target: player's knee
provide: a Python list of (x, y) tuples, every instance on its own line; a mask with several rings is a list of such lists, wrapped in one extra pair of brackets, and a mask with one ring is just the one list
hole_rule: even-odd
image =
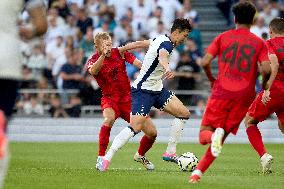
[(157, 135), (157, 131), (154, 131), (152, 132), (147, 135), (150, 139), (155, 140), (156, 140)]
[(190, 113), (188, 109), (183, 109), (185, 110), (181, 111), (178, 117), (184, 119), (189, 119), (190, 115)]
[(247, 128), (254, 124), (257, 124), (259, 122), (253, 119), (253, 118), (248, 115), (247, 114), (244, 120), (245, 126)]
[(112, 127), (115, 121), (115, 116), (107, 116), (109, 117), (105, 117), (104, 122), (104, 124), (110, 126), (108, 127)]

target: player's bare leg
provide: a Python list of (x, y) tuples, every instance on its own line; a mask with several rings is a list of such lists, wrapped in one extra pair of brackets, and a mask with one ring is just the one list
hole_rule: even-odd
[(130, 122), (131, 126), (125, 128), (115, 137), (113, 142), (110, 148), (104, 157), (100, 158), (100, 164), (98, 170), (102, 171), (106, 171), (108, 168), (110, 162), (113, 157), (117, 151), (127, 143), (131, 137), (138, 133), (142, 130), (143, 126), (146, 121), (147, 118), (143, 116), (139, 115), (131, 115), (131, 117)]
[[(195, 170), (194, 170), (189, 178), (189, 182), (194, 184), (200, 182), (202, 176), (209, 167), (213, 162), (216, 158), (217, 157), (213, 156), (211, 148), (211, 145), (210, 145), (204, 155), (199, 162)], [(207, 130), (207, 131), (211, 131), (215, 129), (213, 127), (209, 127), (205, 126), (203, 130), (200, 132)], [(223, 138), (222, 141), (222, 145), (223, 143), (228, 135), (229, 134), (225, 133)]]
[(100, 162), (102, 157), (104, 156), (109, 143), (110, 132), (113, 125), (115, 121), (115, 111), (111, 108), (107, 108), (103, 110), (103, 114), (104, 120), (103, 124), (100, 130), (99, 137), (99, 149), (97, 162), (96, 167), (98, 170), (99, 164)]
[(147, 170), (154, 170), (154, 164), (149, 161), (145, 156), (145, 153), (151, 148), (155, 141), (157, 135), (157, 131), (155, 126), (152, 121), (151, 118), (147, 118), (147, 119), (142, 129), (143, 132), (145, 133), (140, 142), (140, 144), (138, 150), (134, 156), (134, 160), (141, 163)]
[(269, 154), (267, 153), (264, 145), (263, 142), (261, 134), (257, 126), (258, 122), (257, 120), (256, 120), (252, 117), (248, 115), (245, 118), (245, 122), (246, 130), (248, 137), (249, 140), (252, 146), (258, 154), (260, 158), (262, 169), (262, 171), (264, 174), (271, 173), (271, 168), (273, 161), (273, 157)]
[(188, 120), (190, 115), (190, 112), (176, 96), (173, 96), (166, 106), (165, 105), (164, 111), (176, 117), (171, 124), (170, 133), (168, 145), (166, 151), (163, 155), (163, 157), (162, 157), (164, 161), (169, 161), (176, 162), (176, 147), (182, 134), (182, 133), (186, 120)]

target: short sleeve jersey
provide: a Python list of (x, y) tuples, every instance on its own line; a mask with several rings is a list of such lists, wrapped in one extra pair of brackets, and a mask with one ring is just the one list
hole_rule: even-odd
[(267, 41), (268, 53), (270, 54), (274, 54), (277, 56), (279, 65), (278, 72), (273, 85), (272, 86), (272, 87), (276, 87), (279, 90), (284, 91), (284, 37), (276, 37)]
[(150, 45), (148, 51), (147, 51), (143, 61), (142, 67), (137, 78), (134, 82), (132, 86), (136, 89), (141, 90), (145, 90), (149, 92), (158, 92), (162, 91), (163, 87), (162, 78), (165, 71), (164, 67), (160, 64), (159, 63), (159, 51), (162, 49), (166, 50), (170, 56), (174, 47), (174, 46), (170, 39), (167, 35), (161, 35), (156, 38), (152, 40), (151, 39)]
[(255, 85), (257, 74), (257, 63), (259, 62), (268, 61), (268, 53), (267, 48), (265, 43), (262, 39), (251, 33), (248, 29), (242, 28), (227, 31), (223, 33), (216, 37), (212, 43), (208, 46), (207, 52), (215, 57), (218, 56), (218, 65), (219, 69), (217, 78), (214, 84), (212, 91), (212, 98), (232, 99), (245, 97), (249, 97), (251, 98), (255, 96)]
[[(103, 96), (111, 98), (116, 101), (126, 102), (131, 101), (130, 81), (129, 81), (126, 70), (125, 61), (131, 64), (133, 64), (134, 60), (136, 59), (135, 56), (128, 52), (124, 52), (124, 60), (121, 56), (118, 49), (116, 48), (112, 48), (110, 57), (105, 57), (102, 68), (101, 69), (98, 74), (94, 77), (97, 81), (97, 82), (101, 89)], [(98, 59), (100, 55), (96, 53), (87, 61), (86, 68), (89, 70), (92, 66)]]

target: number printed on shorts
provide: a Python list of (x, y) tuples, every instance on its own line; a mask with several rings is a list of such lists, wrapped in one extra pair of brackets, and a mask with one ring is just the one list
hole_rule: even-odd
[[(237, 67), (236, 68), (241, 72), (249, 72), (252, 63), (252, 59), (256, 51), (255, 51), (254, 47), (251, 46), (247, 44), (241, 45), (240, 46), (238, 42), (236, 42), (234, 43), (223, 51), (221, 60), (226, 63), (229, 63), (231, 68)], [(238, 58), (237, 59), (237, 54), (239, 54)]]

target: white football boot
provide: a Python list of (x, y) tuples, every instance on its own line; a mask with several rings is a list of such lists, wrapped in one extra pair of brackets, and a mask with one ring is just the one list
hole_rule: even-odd
[(211, 152), (214, 157), (218, 157), (221, 152), (222, 148), (222, 141), (224, 136), (224, 132), (225, 133), (223, 128), (217, 128), (213, 134), (211, 140), (212, 141), (211, 144)]
[(154, 170), (155, 168), (154, 164), (152, 163), (144, 156), (139, 155), (139, 154), (137, 151), (135, 155), (134, 154), (134, 159), (136, 162), (140, 162), (147, 170)]
[(272, 172), (271, 169), (273, 161), (273, 158), (270, 154), (266, 153), (260, 158), (262, 167), (262, 171), (264, 174), (268, 174)]

